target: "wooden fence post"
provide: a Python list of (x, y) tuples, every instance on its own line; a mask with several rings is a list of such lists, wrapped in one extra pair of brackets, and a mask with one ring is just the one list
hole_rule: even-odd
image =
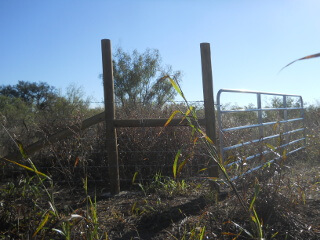
[(106, 144), (108, 160), (109, 172), (111, 191), (112, 194), (116, 194), (120, 192), (120, 187), (119, 168), (118, 157), (117, 138), (116, 129), (114, 125), (115, 115), (114, 85), (113, 74), (112, 56), (111, 45), (111, 41), (108, 39), (102, 39), (101, 42), (102, 53), (103, 75), (104, 92), (105, 112), (106, 134)]
[[(204, 98), (205, 118), (206, 134), (214, 143), (217, 148), (216, 126), (215, 109), (214, 103), (213, 86), (212, 68), (211, 64), (211, 60), (210, 43), (200, 43), (201, 55), (202, 72), (203, 92)], [(219, 176), (219, 169), (217, 164), (213, 161), (210, 162), (211, 165), (208, 170), (209, 172), (209, 177), (213, 177), (218, 178)], [(210, 183), (211, 188), (219, 191), (218, 185), (212, 181)]]

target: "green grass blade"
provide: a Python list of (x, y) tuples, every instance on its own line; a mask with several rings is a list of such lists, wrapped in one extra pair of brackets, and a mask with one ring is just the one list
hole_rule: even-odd
[(181, 111), (177, 110), (173, 112), (165, 124), (164, 127), (168, 126), (169, 124), (172, 120), (176, 114), (181, 113)]
[(276, 148), (270, 144), (266, 143), (266, 146), (270, 149), (274, 151), (276, 151)]
[(167, 77), (169, 80), (171, 84), (181, 97), (185, 99), (184, 95), (177, 83), (171, 78), (168, 76)]
[(256, 224), (257, 230), (259, 237), (259, 239), (263, 239), (263, 233), (261, 223), (256, 212), (254, 208), (253, 207), (254, 218), (255, 220), (254, 221)]
[(1, 158), (11, 163), (18, 165), (18, 166), (23, 168), (29, 171), (31, 171), (37, 174), (47, 178), (47, 179), (51, 180), (51, 178), (45, 174), (36, 170), (33, 169), (29, 167), (14, 161), (4, 158)]
[(188, 162), (189, 158), (185, 159), (182, 163), (179, 164), (177, 172), (177, 176), (179, 176), (183, 168), (186, 164)]
[(185, 116), (187, 116), (193, 111), (194, 107), (192, 106), (191, 105), (185, 114)]
[(199, 170), (198, 173), (203, 172), (201, 171), (205, 171), (209, 168), (203, 168)]
[(255, 190), (253, 199), (251, 201), (250, 205), (249, 210), (253, 209), (254, 204), (258, 195), (260, 191), (260, 188), (259, 183), (257, 177), (255, 180), (255, 184), (254, 186)]
[(178, 160), (181, 154), (181, 149), (179, 149), (175, 157), (173, 165), (173, 174), (175, 180), (177, 176), (177, 174)]
[(204, 133), (201, 129), (197, 129), (199, 133), (201, 133), (204, 138), (211, 144), (214, 144), (212, 140), (205, 134), (207, 133)]
[(256, 195), (255, 193), (254, 196), (252, 200), (251, 201), (249, 209), (252, 210), (257, 196)]
[(201, 230), (199, 238), (199, 240), (203, 240), (206, 228), (205, 225)]
[(285, 160), (287, 159), (287, 153), (286, 149), (284, 149), (282, 155), (282, 159)]
[(18, 146), (20, 152), (23, 157), (23, 158), (27, 159), (28, 157), (25, 150), (24, 149), (23, 145), (19, 140), (15, 140)]
[(48, 221), (50, 214), (51, 213), (47, 213), (44, 218), (40, 224), (37, 228), (32, 237), (34, 238), (41, 229), (43, 229), (43, 228)]
[(191, 122), (190, 117), (188, 117), (190, 114), (192, 110), (192, 107), (191, 107), (186, 111), (188, 112), (184, 113), (184, 116), (180, 122), (181, 124), (186, 118), (190, 124)]
[(278, 120), (273, 126), (273, 131), (275, 132), (279, 126), (280, 124)]
[(132, 184), (134, 184), (137, 176), (138, 174), (138, 172), (135, 172), (133, 177), (132, 180)]

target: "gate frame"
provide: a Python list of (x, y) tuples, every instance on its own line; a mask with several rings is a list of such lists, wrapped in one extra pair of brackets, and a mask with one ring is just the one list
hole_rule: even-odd
[[(275, 138), (281, 136), (278, 134), (270, 136), (264, 136), (264, 126), (280, 123), (285, 124), (284, 126), (285, 132), (281, 134), (281, 135), (285, 136), (285, 144), (279, 146), (275, 149), (284, 148), (299, 141), (303, 141), (303, 146), (289, 152), (285, 154), (287, 156), (305, 148), (306, 146), (306, 136), (305, 117), (302, 96), (298, 95), (278, 93), (255, 91), (246, 90), (228, 89), (220, 89), (217, 94), (217, 112), (219, 135), (219, 145), (220, 149), (221, 159), (224, 160), (224, 156), (227, 151), (241, 147), (245, 145), (249, 145), (253, 143), (262, 142), (269, 139)], [(221, 110), (221, 94), (225, 92), (232, 93), (243, 93), (256, 94), (257, 98), (257, 108), (255, 109), (226, 110)], [(222, 114), (235, 113), (237, 112), (257, 112), (258, 124), (247, 125), (229, 128), (222, 128)], [(256, 139), (243, 143), (230, 146), (223, 146), (225, 145), (223, 137), (223, 132), (228, 132), (251, 128), (256, 128), (259, 127), (259, 133), (260, 137)], [(283, 98), (282, 102), (283, 106), (282, 108), (262, 108), (261, 99), (261, 95), (282, 96)], [(264, 123), (262, 117), (263, 111), (276, 111), (279, 110), (284, 110), (283, 121), (268, 122)], [(300, 107), (287, 107), (287, 97), (295, 97), (299, 98)], [(287, 123), (290, 122), (294, 122), (295, 121), (302, 121), (303, 127), (289, 131), (288, 132)], [(299, 131), (303, 131), (303, 137), (289, 142), (288, 135)], [(300, 118), (288, 119), (288, 110), (300, 110)], [(265, 150), (265, 151), (246, 157), (246, 160), (251, 160), (257, 157), (259, 157), (270, 152), (271, 151)], [(278, 157), (271, 160), (259, 166), (249, 170), (245, 174), (257, 170), (262, 167), (267, 163), (271, 163), (277, 160), (282, 157)], [(240, 159), (226, 165), (227, 168), (232, 165), (244, 161)], [(238, 176), (231, 179), (234, 180), (238, 178)]]

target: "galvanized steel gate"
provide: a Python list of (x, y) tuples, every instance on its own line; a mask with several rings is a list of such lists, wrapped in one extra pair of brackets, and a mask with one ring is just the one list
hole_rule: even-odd
[[(240, 165), (245, 162), (247, 166), (257, 159), (264, 159), (251, 168), (247, 167), (245, 172), (241, 174), (246, 174), (256, 170), (279, 159), (305, 148), (306, 144), (305, 121), (304, 115), (303, 100), (301, 96), (275, 93), (249, 91), (243, 90), (221, 89), (217, 95), (217, 105), (220, 149), (221, 156), (227, 167), (231, 167), (234, 165)], [(243, 93), (256, 95), (256, 106), (252, 108), (248, 108), (225, 110), (221, 104), (221, 94), (226, 93)], [(223, 118), (227, 121), (231, 121), (233, 114), (243, 114), (250, 113), (250, 117), (256, 120), (254, 124), (249, 123), (238, 126), (224, 126), (223, 122)], [(244, 131), (252, 131), (256, 129), (256, 133), (251, 139), (238, 142), (227, 141), (226, 134), (233, 138), (233, 134), (242, 137)], [(279, 106), (275, 107), (262, 107), (262, 96), (270, 96), (276, 98), (281, 99)], [(238, 153), (234, 156), (230, 157), (229, 151), (240, 152), (239, 149), (245, 147), (247, 148), (251, 145), (250, 155), (242, 156)], [(271, 115), (278, 115), (278, 120), (271, 120), (266, 116)], [(282, 141), (277, 140), (278, 144), (274, 145), (267, 143), (274, 139), (282, 139)], [(279, 128), (281, 124), (281, 131), (276, 134), (272, 133), (275, 128)], [(296, 99), (296, 102), (293, 104), (291, 99)], [(265, 157), (271, 153), (272, 157)], [(233, 179), (239, 178), (234, 176)]]

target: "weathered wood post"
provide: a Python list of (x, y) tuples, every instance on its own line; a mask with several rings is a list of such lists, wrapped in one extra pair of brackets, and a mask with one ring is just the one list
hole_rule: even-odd
[(109, 172), (111, 191), (112, 194), (116, 194), (120, 192), (119, 166), (118, 161), (118, 157), (117, 138), (116, 129), (114, 125), (115, 115), (114, 85), (113, 74), (112, 56), (111, 45), (111, 41), (108, 39), (102, 39), (101, 42), (102, 53), (103, 75), (104, 92), (105, 112), (106, 134), (107, 153), (108, 159)]
[[(201, 55), (202, 72), (203, 92), (204, 98), (205, 118), (206, 134), (214, 143), (217, 147), (216, 127), (215, 108), (214, 104), (213, 85), (212, 69), (211, 60), (210, 43), (200, 43)], [(218, 178), (219, 176), (219, 169), (217, 164), (212, 160), (208, 169), (209, 173), (209, 177), (213, 177)], [(211, 181), (210, 184), (212, 189), (219, 190), (218, 186), (215, 182)]]

